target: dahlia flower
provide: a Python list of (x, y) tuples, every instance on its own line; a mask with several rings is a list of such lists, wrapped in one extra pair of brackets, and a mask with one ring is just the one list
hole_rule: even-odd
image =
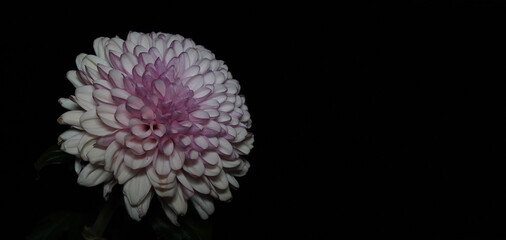
[(57, 120), (61, 124), (71, 125), (70, 129), (58, 136), (63, 151), (76, 156), (75, 169), (78, 174), (77, 182), (84, 186), (94, 186), (102, 184), (105, 198), (116, 184), (122, 185), (125, 205), (130, 217), (139, 221), (147, 212), (153, 196), (159, 199), (168, 218), (177, 226), (177, 217), (186, 213), (187, 203), (191, 202), (202, 219), (208, 218), (214, 211), (213, 199), (228, 201), (232, 197), (230, 188), (239, 188), (236, 178), (245, 175), (250, 165), (242, 156), (248, 154), (252, 148), (253, 136), (248, 130), (251, 124), (250, 115), (243, 96), (239, 95), (240, 85), (232, 76), (223, 61), (215, 59), (215, 55), (205, 48), (182, 36), (162, 33), (145, 33), (129, 32), (127, 39), (99, 37), (94, 42), (95, 55), (81, 54), (76, 57), (77, 70), (68, 71), (67, 78), (76, 87), (74, 96), (59, 99), (59, 103), (68, 110)]

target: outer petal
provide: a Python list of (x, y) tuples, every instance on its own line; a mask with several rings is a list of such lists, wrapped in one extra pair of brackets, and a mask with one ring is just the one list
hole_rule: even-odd
[(146, 197), (151, 191), (152, 186), (145, 172), (137, 175), (125, 183), (123, 189), (123, 193), (127, 198), (130, 205), (139, 205)]
[(68, 111), (61, 115), (57, 120), (59, 124), (67, 124), (73, 126), (81, 127), (80, 121), (79, 120), (81, 117), (85, 112), (81, 110), (71, 110), (73, 111)]
[(86, 186), (89, 187), (98, 185), (111, 179), (112, 177), (112, 173), (105, 171), (102, 167), (91, 164), (88, 164), (83, 168), (79, 174), (77, 181), (80, 185)]
[(81, 116), (80, 121), (81, 125), (85, 131), (91, 134), (99, 136), (105, 136), (111, 134), (117, 130), (115, 129), (110, 127), (103, 123), (99, 117), (97, 115), (96, 109), (93, 109), (88, 111)]
[(177, 226), (181, 226), (180, 225), (177, 221), (177, 216), (175, 212), (170, 208), (163, 198), (159, 198), (161, 204), (166, 215), (173, 224)]
[(80, 87), (76, 88), (75, 95), (75, 99), (77, 103), (81, 107), (86, 110), (88, 110), (92, 109), (96, 107), (96, 104), (93, 98), (93, 95), (94, 87), (90, 85), (85, 85)]
[(142, 201), (137, 205), (130, 205), (129, 201), (127, 197), (128, 196), (124, 196), (125, 205), (128, 212), (131, 218), (137, 221), (140, 221), (143, 216), (145, 216), (149, 208), (153, 193), (151, 190)]
[(213, 213), (215, 209), (214, 206), (212, 199), (207, 195), (196, 194), (190, 198), (201, 218), (205, 220), (206, 219)]
[(67, 78), (75, 88), (77, 88), (82, 86), (85, 84), (78, 78), (77, 73), (77, 71), (73, 70), (69, 71), (68, 71), (66, 75)]
[(81, 108), (78, 104), (71, 100), (67, 98), (60, 98), (58, 101), (59, 104), (63, 107), (69, 110), (80, 110)]

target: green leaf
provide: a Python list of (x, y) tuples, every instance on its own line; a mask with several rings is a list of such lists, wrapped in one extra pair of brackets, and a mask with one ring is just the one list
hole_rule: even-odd
[(86, 215), (78, 212), (67, 211), (65, 212), (56, 212), (49, 215), (40, 221), (36, 227), (31, 234), (26, 237), (27, 240), (48, 240), (69, 239), (82, 240), (81, 232), (88, 219)]
[(67, 163), (74, 159), (75, 158), (74, 156), (64, 152), (60, 150), (60, 149), (59, 145), (55, 144), (46, 150), (37, 160), (34, 164), (34, 166), (38, 174), (44, 167), (45, 167), (49, 165), (62, 164)]

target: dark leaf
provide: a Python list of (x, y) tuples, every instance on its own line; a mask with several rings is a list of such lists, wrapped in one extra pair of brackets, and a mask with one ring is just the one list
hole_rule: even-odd
[(35, 168), (37, 172), (39, 172), (45, 167), (49, 165), (62, 164), (67, 163), (74, 159), (75, 158), (74, 156), (64, 152), (60, 150), (60, 149), (59, 145), (55, 144), (46, 150), (37, 160), (34, 165)]

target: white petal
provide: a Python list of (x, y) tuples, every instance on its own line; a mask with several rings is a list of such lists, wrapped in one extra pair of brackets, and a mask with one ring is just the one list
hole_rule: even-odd
[(107, 148), (104, 154), (104, 158), (105, 162), (104, 169), (111, 171), (113, 170), (112, 167), (114, 164), (114, 160), (113, 156), (120, 150), (122, 146), (117, 142), (115, 141), (116, 142), (112, 142)]
[(88, 161), (93, 164), (100, 165), (104, 165), (105, 161), (105, 150), (102, 148), (97, 147), (93, 147), (87, 154)]
[[(190, 67), (182, 74), (181, 78), (187, 78), (192, 77), (198, 74), (200, 69), (200, 67), (196, 65)], [(190, 84), (191, 80), (188, 82), (188, 86)], [(202, 79), (203, 81), (203, 78)]]
[(221, 105), (220, 104), (216, 99), (212, 98), (210, 99), (209, 99), (201, 103), (202, 106), (206, 106), (212, 108), (217, 108)]
[(205, 110), (208, 114), (210, 118), (214, 118), (219, 116), (220, 112), (215, 109), (210, 108), (208, 109), (204, 109), (204, 112)]
[(90, 134), (87, 133), (83, 135), (83, 136), (80, 140), (79, 144), (78, 145), (78, 149), (80, 153), (81, 158), (86, 161), (88, 161), (87, 153), (91, 150), (96, 142), (96, 137)]
[(129, 202), (128, 198), (124, 195), (124, 200), (127, 211), (132, 219), (133, 219), (140, 222), (141, 218), (145, 216), (149, 208), (150, 203), (152, 199), (153, 193), (154, 192), (150, 191), (140, 204), (135, 206), (130, 205)]
[(218, 147), (219, 146), (219, 142), (218, 138), (214, 137), (210, 137), (212, 138), (208, 138), (209, 143), (214, 147)]
[(170, 156), (172, 153), (174, 149), (174, 144), (172, 140), (170, 139), (168, 139), (163, 145), (163, 151), (165, 155)]
[(86, 72), (87, 68), (93, 70), (97, 71), (97, 64), (101, 64), (106, 66), (110, 66), (108, 62), (104, 59), (101, 58), (94, 55), (80, 54), (76, 59), (76, 64), (79, 70)]
[(69, 71), (68, 71), (66, 75), (67, 78), (74, 87), (77, 88), (82, 86), (85, 84), (78, 78), (77, 73), (77, 71), (73, 70)]
[(236, 130), (236, 137), (233, 142), (235, 143), (243, 141), (247, 135), (247, 133), (248, 133), (246, 129), (242, 127), (238, 127), (234, 130)]
[(219, 166), (206, 165), (204, 174), (207, 176), (212, 177), (217, 176), (222, 172), (222, 168)]
[(212, 89), (208, 87), (202, 87), (194, 91), (194, 95), (193, 97), (198, 100), (205, 97), (209, 96), (212, 92)]
[[(204, 81), (206, 85), (212, 85), (214, 84), (216, 79), (215, 80), (215, 76), (213, 72), (209, 72), (205, 74), (204, 75)], [(207, 67), (209, 67), (208, 65)]]
[[(188, 54), (189, 60), (191, 65), (195, 64), (197, 61), (199, 57), (198, 51), (193, 48), (189, 48), (191, 49), (187, 49), (186, 51)], [(190, 39), (185, 39), (185, 43), (190, 40), (191, 41)], [(185, 49), (186, 48), (190, 46), (185, 45)], [(192, 45), (190, 44), (189, 44), (187, 45)]]
[(209, 151), (203, 154), (202, 153), (202, 158), (208, 163), (212, 165), (215, 165), (221, 160), (219, 156), (216, 152)]
[(117, 169), (116, 168), (114, 174), (119, 184), (123, 184), (129, 180), (136, 175), (136, 172), (126, 166), (123, 161), (120, 161), (117, 159), (114, 161), (119, 163)]
[(61, 147), (60, 147), (62, 151), (66, 152), (73, 155), (78, 155), (79, 153), (78, 149), (78, 145), (82, 137), (85, 133), (83, 132), (81, 132), (71, 137), (62, 143)]
[(71, 100), (67, 98), (60, 98), (58, 101), (59, 104), (63, 107), (69, 110), (80, 110), (81, 108), (78, 104)]
[(245, 155), (249, 154), (251, 149), (249, 145), (245, 143), (242, 143), (235, 146), (235, 148), (241, 152), (241, 153)]
[(99, 136), (105, 136), (110, 134), (117, 130), (104, 124), (97, 115), (96, 113), (96, 109), (95, 109), (87, 111), (83, 114), (82, 115), (80, 119), (81, 126), (82, 126), (84, 130), (91, 134)]
[(94, 186), (95, 186), (111, 179), (113, 175), (109, 172), (105, 171), (102, 167), (96, 166), (92, 164), (87, 164), (82, 170), (79, 175), (77, 180), (78, 184), (89, 187)]
[[(208, 59), (202, 59), (198, 64), (200, 68), (199, 74), (203, 74), (203, 73), (207, 72), (207, 71), (209, 68), (210, 64), (210, 60)], [(214, 81), (214, 76), (213, 79)]]
[(177, 221), (177, 216), (175, 212), (169, 207), (167, 202), (164, 199), (160, 198), (159, 199), (160, 201), (164, 211), (167, 216), (172, 223), (177, 226), (181, 226), (180, 225)]
[(231, 174), (226, 174), (227, 179), (230, 184), (231, 185), (235, 188), (237, 188), (235, 189), (239, 188), (239, 182), (235, 179), (236, 178), (230, 175)]
[(163, 175), (167, 175), (171, 170), (170, 166), (170, 162), (169, 157), (164, 154), (158, 154), (156, 159), (154, 159), (154, 166), (157, 174)]
[(212, 200), (209, 196), (205, 196), (200, 194), (194, 194), (196, 195), (192, 196), (191, 200), (194, 205), (200, 207), (205, 213), (204, 215), (200, 213), (198, 214), (200, 215), (202, 219), (207, 219), (208, 216), (212, 214), (215, 210), (214, 205)]
[(130, 205), (139, 205), (145, 198), (151, 190), (151, 184), (145, 172), (141, 174), (139, 174), (132, 178), (124, 184), (123, 189), (123, 193), (127, 198)]
[(117, 184), (117, 181), (115, 179), (111, 179), (109, 182), (104, 184), (103, 189), (103, 196), (106, 200), (108, 199), (108, 195), (112, 192), (113, 187)]
[(176, 56), (178, 56), (182, 53), (183, 49), (181, 42), (178, 40), (177, 40), (172, 43), (172, 47), (174, 50)]
[[(216, 80), (215, 82), (216, 84), (220, 84), (224, 83), (226, 79), (224, 74), (220, 72), (214, 72)], [(212, 68), (214, 68), (213, 64), (216, 63), (216, 60), (212, 60), (211, 63), (211, 64), (210, 68), (214, 70), (217, 70)]]
[(166, 51), (164, 58), (164, 63), (167, 64), (176, 56), (174, 49), (170, 48)]
[(183, 166), (185, 158), (185, 155), (183, 151), (178, 148), (175, 148), (173, 152), (170, 156), (170, 167), (175, 170), (179, 170)]
[(204, 160), (197, 159), (198, 160), (186, 161), (182, 168), (191, 175), (199, 177), (203, 175), (205, 170), (205, 167), (202, 161)]
[(230, 112), (233, 110), (234, 110), (235, 106), (233, 103), (228, 102), (224, 102), (223, 105), (222, 103), (218, 109), (220, 111), (229, 113)]
[(95, 108), (96, 104), (93, 98), (93, 95), (94, 87), (90, 85), (87, 85), (76, 88), (75, 95), (77, 104), (79, 104), (83, 109), (88, 110)]
[(109, 72), (109, 77), (112, 82), (113, 82), (116, 87), (121, 89), (124, 88), (124, 83), (123, 78), (124, 80), (125, 73), (122, 72), (116, 69), (114, 69)]
[(205, 220), (209, 218), (209, 216), (205, 210), (203, 210), (203, 208), (199, 205), (194, 203), (194, 205), (193, 205), (195, 209), (201, 218), (201, 219)]
[(94, 50), (96, 55), (101, 58), (104, 59), (106, 58), (105, 48), (105, 44), (109, 39), (104, 37), (100, 37), (95, 39), (93, 44)]
[(230, 174), (233, 176), (240, 177), (244, 176), (247, 172), (250, 166), (249, 162), (243, 159), (240, 159), (240, 164), (235, 168), (230, 170), (226, 172)]
[(74, 163), (74, 169), (77, 174), (78, 174), (82, 171), (83, 165), (80, 163), (82, 162), (81, 159), (77, 158), (76, 159)]
[(228, 188), (222, 189), (216, 189), (216, 192), (218, 195), (219, 200), (224, 201), (230, 201), (232, 199), (232, 195), (230, 189), (230, 188), (226, 187)]
[(250, 153), (250, 151), (253, 147), (254, 140), (254, 136), (252, 134), (250, 137), (239, 143), (235, 144), (235, 148), (241, 152), (241, 153), (246, 155)]
[(189, 48), (191, 48), (195, 47), (195, 43), (189, 38), (185, 38), (182, 43), (183, 47), (184, 50), (188, 52)]
[(194, 138), (194, 143), (199, 147), (204, 150), (208, 148), (209, 146), (207, 140), (206, 140), (207, 138), (202, 136), (198, 136)]
[(184, 187), (189, 190), (193, 192), (193, 190), (192, 186), (185, 176), (180, 170), (177, 174), (177, 178), (179, 183)]
[(124, 162), (129, 168), (134, 169), (138, 169), (143, 168), (149, 165), (153, 160), (153, 154), (147, 154), (140, 155), (134, 154), (131, 150), (127, 150), (124, 157)]
[(166, 49), (166, 43), (164, 39), (156, 38), (158, 39), (155, 39), (153, 43), (153, 47), (154, 47), (161, 53), (163, 53)]
[(169, 198), (165, 200), (167, 201), (169, 207), (178, 215), (183, 215), (186, 213), (187, 209), (187, 203), (183, 196), (182, 189), (178, 185), (176, 194), (173, 198)]
[(61, 115), (57, 120), (59, 124), (64, 124), (81, 127), (80, 119), (81, 117), (85, 112), (82, 110), (70, 110), (72, 111), (68, 111)]
[(229, 141), (224, 138), (219, 138), (219, 142), (218, 151), (225, 155), (229, 155), (232, 154), (233, 148)]
[(96, 109), (98, 117), (102, 120), (103, 123), (110, 127), (118, 129), (120, 129), (124, 127), (116, 120), (115, 116), (117, 108), (116, 106), (104, 104), (99, 106)]
[(132, 74), (132, 70), (135, 65), (137, 64), (137, 60), (135, 56), (133, 54), (129, 53), (123, 53), (120, 58), (122, 65), (124, 69), (127, 73)]
[(110, 91), (106, 89), (98, 89), (93, 91), (93, 96), (96, 101), (99, 101), (103, 103), (114, 104), (114, 100), (113, 99)]
[(78, 134), (82, 133), (82, 131), (74, 129), (70, 129), (66, 131), (59, 135), (58, 140), (59, 144), (60, 144), (64, 141), (65, 141)]
[(166, 91), (166, 87), (165, 83), (161, 80), (159, 79), (157, 79), (153, 81), (154, 90), (156, 90), (161, 96), (165, 97)]
[(214, 121), (210, 120), (212, 121), (210, 121), (205, 125), (205, 129), (206, 128), (215, 132), (218, 133), (221, 131), (221, 126), (218, 122)]
[(226, 82), (225, 85), (227, 88), (227, 94), (229, 94), (236, 95), (239, 91), (240, 87), (237, 81), (230, 80)]
[(197, 119), (208, 119), (210, 118), (209, 113), (203, 110), (196, 110), (191, 113), (191, 116)]
[(225, 168), (234, 168), (240, 165), (241, 164), (241, 160), (240, 159), (236, 159), (234, 160), (222, 160), (223, 166)]
[(152, 165), (146, 168), (147, 175), (153, 187), (166, 190), (172, 189), (176, 187), (178, 183), (177, 184), (176, 178), (176, 174), (173, 170), (166, 175), (159, 175), (156, 171)]
[(193, 189), (198, 192), (204, 194), (209, 194), (210, 192), (210, 187), (207, 182), (202, 179), (204, 178), (197, 177), (187, 176), (187, 180), (189, 181), (192, 186)]
[(228, 180), (225, 173), (222, 171), (219, 175), (212, 177), (208, 177), (208, 178), (211, 182), (213, 186), (214, 186), (218, 189), (224, 189), (228, 188)]

